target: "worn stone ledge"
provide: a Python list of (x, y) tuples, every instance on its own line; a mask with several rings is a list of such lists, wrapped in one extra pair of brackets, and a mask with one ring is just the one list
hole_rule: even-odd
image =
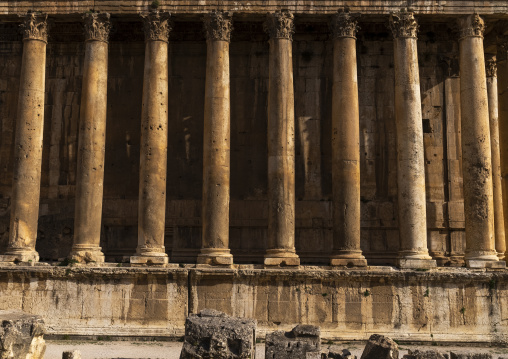
[(248, 265), (233, 269), (200, 268), (110, 267), (89, 267), (85, 266), (59, 267), (40, 264), (36, 266), (0, 266), (0, 309), (21, 309), (25, 312), (42, 315), (50, 335), (177, 338), (183, 335), (185, 319), (189, 313), (196, 313), (205, 308), (213, 308), (234, 316), (257, 319), (260, 338), (272, 330), (289, 330), (299, 323), (320, 325), (323, 338), (338, 340), (364, 340), (374, 333), (382, 333), (397, 339), (416, 342), (488, 343), (508, 344), (508, 270), (474, 270), (463, 268), (442, 268), (426, 271), (401, 270), (390, 267), (370, 267), (364, 270), (356, 269), (331, 270), (326, 267), (304, 266), (298, 270), (284, 269), (263, 269)]
[[(247, 1), (223, 0), (220, 5), (223, 10), (245, 13), (265, 13), (285, 7), (297, 14), (330, 14), (336, 12), (339, 7), (349, 6), (351, 11), (366, 14), (388, 14), (399, 10), (403, 7), (407, 7), (407, 1), (380, 0), (367, 2), (336, 0), (295, 0), (285, 1), (281, 0), (273, 1), (257, 0)], [(110, 12), (112, 14), (136, 14), (146, 10), (153, 1), (149, 0), (140, 1), (136, 0), (82, 1), (26, 1), (0, 1), (0, 14), (22, 14), (30, 10), (42, 11), (51, 14), (76, 14), (85, 12), (90, 10)], [(436, 14), (440, 15), (477, 13), (502, 18), (508, 18), (508, 4), (503, 0), (477, 1), (463, 1), (459, 0), (443, 1), (416, 0), (411, 3), (411, 8), (418, 14)], [(159, 0), (159, 9), (176, 13), (202, 13), (217, 9), (217, 1), (207, 0)]]

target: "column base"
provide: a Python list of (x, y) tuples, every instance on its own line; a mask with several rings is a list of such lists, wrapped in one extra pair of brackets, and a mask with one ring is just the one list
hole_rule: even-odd
[(0, 262), (10, 263), (15, 262), (34, 263), (39, 261), (39, 256), (38, 252), (30, 249), (22, 248), (12, 248), (8, 249), (6, 253), (0, 256)]
[(505, 260), (505, 253), (501, 252), (498, 252), (497, 255), (499, 260)]
[(136, 265), (163, 265), (168, 264), (169, 261), (166, 253), (158, 252), (144, 252), (130, 257), (130, 263)]
[(72, 248), (68, 258), (72, 261), (76, 261), (79, 263), (105, 263), (105, 257), (102, 251), (101, 252), (101, 247), (88, 246), (80, 245), (74, 245)]
[(200, 265), (223, 266), (231, 266), (233, 263), (233, 257), (230, 253), (230, 249), (208, 248), (202, 248), (200, 253), (197, 258), (197, 264)]
[(298, 255), (293, 251), (276, 249), (274, 250), (267, 250), (264, 260), (264, 266), (300, 266), (300, 259)]
[(468, 268), (480, 268), (501, 269), (505, 269), (506, 267), (506, 263), (507, 262), (498, 260), (496, 261), (490, 260), (470, 259), (466, 259), (465, 261)]
[(361, 250), (339, 250), (331, 256), (330, 261), (330, 266), (337, 266), (358, 267), (367, 267), (367, 262), (363, 255)]
[(427, 269), (436, 268), (437, 266), (436, 260), (432, 259), (428, 254), (428, 252), (421, 252), (415, 251), (408, 250), (399, 252), (399, 257), (397, 260), (397, 266), (402, 269)]

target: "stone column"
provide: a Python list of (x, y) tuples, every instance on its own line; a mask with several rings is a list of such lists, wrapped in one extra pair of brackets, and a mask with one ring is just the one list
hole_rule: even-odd
[(85, 38), (85, 57), (83, 78), (78, 146), (74, 238), (73, 246), (70, 254), (70, 258), (79, 262), (104, 262), (104, 256), (101, 250), (100, 243), (103, 191), (107, 97), (108, 41), (110, 27), (109, 14), (88, 13), (84, 16)]
[(461, 86), (462, 141), (464, 189), (464, 198), (466, 249), (465, 260), (468, 267), (479, 267), (492, 266), (498, 259), (494, 239), (494, 213), (491, 156), (491, 150), (488, 102), (483, 44), (484, 21), (478, 14), (459, 18), (460, 37), (459, 42), (459, 59), (461, 75)]
[[(500, 157), (502, 193), (503, 193), (502, 201), (503, 207), (503, 213), (508, 213), (508, 37), (501, 37), (498, 44), (496, 60), (497, 60), (498, 103), (498, 115), (499, 135)], [(508, 215), (504, 217), (504, 224), (505, 234), (508, 233)], [(508, 236), (505, 235), (505, 241), (508, 241)], [(508, 252), (508, 243), (505, 244)]]
[(360, 246), (360, 146), (358, 89), (357, 73), (356, 40), (357, 22), (353, 16), (346, 12), (341, 12), (332, 18), (331, 27), (333, 39), (333, 78), (332, 101), (332, 181), (333, 203), (333, 249), (330, 264), (340, 266), (366, 266), (367, 262), (363, 256)]
[(390, 25), (394, 39), (395, 103), (395, 109), (397, 140), (398, 200), (400, 247), (398, 263), (401, 268), (421, 268), (436, 267), (436, 262), (428, 255), (427, 239), (424, 152), (419, 73), (417, 50), (417, 37), (418, 25), (412, 12), (401, 11), (390, 16)]
[(495, 57), (490, 56), (486, 63), (487, 88), (488, 98), (489, 117), (492, 157), (493, 196), (494, 209), (495, 249), (500, 260), (505, 258), (506, 245), (505, 240), (504, 215), (503, 209), (501, 168), (500, 159), (500, 148), (498, 118), (498, 102), (497, 67)]
[(156, 9), (143, 17), (145, 29), (145, 58), (142, 104), (140, 155), (139, 207), (138, 214), (138, 244), (137, 253), (129, 260), (134, 264), (166, 264), (168, 260), (164, 245), (166, 193), (168, 113), (168, 39), (170, 30), (169, 13), (160, 13)]
[(46, 49), (47, 41), (47, 15), (28, 13), (23, 21), (23, 50), (15, 136), (13, 182), (11, 202), (11, 212), (9, 237), (5, 254), (0, 256), (0, 261), (12, 262), (17, 261), (26, 262), (30, 261), (34, 262), (38, 261), (39, 256), (35, 249), (39, 209), (43, 138), (45, 83)]
[(231, 265), (233, 260), (229, 247), (229, 213), (230, 191), (230, 84), (229, 61), (229, 44), (232, 27), (231, 14), (216, 11), (205, 16), (204, 22), (207, 39), (207, 55), (204, 116), (203, 173), (202, 244), (201, 252), (198, 257), (198, 264)]
[(268, 123), (268, 231), (267, 250), (264, 261), (265, 265), (299, 265), (300, 261), (295, 251), (295, 184), (294, 107), (293, 72), (292, 63), (292, 35), (294, 31), (293, 14), (287, 11), (281, 11), (269, 15), (264, 25), (270, 37), (269, 68)]

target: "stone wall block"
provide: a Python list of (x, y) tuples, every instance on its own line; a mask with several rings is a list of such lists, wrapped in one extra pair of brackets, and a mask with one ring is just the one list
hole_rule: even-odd
[(266, 335), (265, 354), (265, 358), (276, 359), (301, 359), (320, 358), (321, 352), (320, 329), (319, 327), (311, 325), (298, 325), (289, 332), (280, 331), (276, 331)]

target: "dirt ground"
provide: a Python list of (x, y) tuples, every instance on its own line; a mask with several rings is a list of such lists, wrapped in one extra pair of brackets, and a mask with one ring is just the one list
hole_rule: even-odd
[[(62, 341), (46, 340), (47, 348), (45, 356), (46, 359), (61, 359), (63, 351), (70, 350), (79, 350), (83, 359), (93, 359), (97, 358), (120, 359), (179, 359), (182, 342), (145, 342), (123, 341), (76, 341), (70, 340)], [(410, 350), (419, 349), (434, 349), (446, 354), (451, 351), (463, 353), (491, 353), (494, 359), (502, 358), (508, 359), (508, 348), (494, 347), (485, 348), (477, 347), (470, 348), (455, 346), (422, 346), (408, 345), (400, 344), (400, 358)], [(347, 349), (353, 354), (360, 358), (364, 347), (364, 343), (336, 343), (334, 344)], [(264, 359), (264, 342), (256, 345), (256, 359)], [(323, 349), (329, 346), (326, 344), (322, 344)]]

